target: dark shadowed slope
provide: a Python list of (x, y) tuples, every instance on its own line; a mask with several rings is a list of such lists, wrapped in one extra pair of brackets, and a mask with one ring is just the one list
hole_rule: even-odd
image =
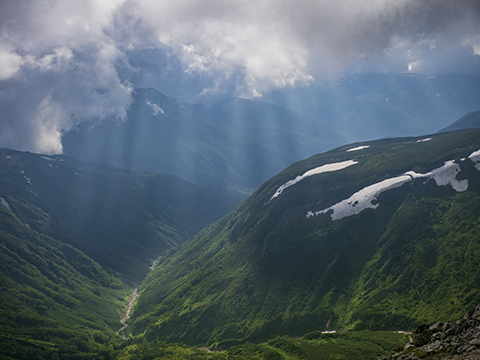
[(475, 112), (470, 112), (449, 126), (439, 131), (440, 132), (445, 132), (459, 130), (467, 129), (480, 128), (480, 111), (473, 111)]
[(64, 156), (46, 156), (3, 149), (0, 153), (0, 195), (10, 206), (11, 210), (25, 226), (77, 248), (105, 267), (112, 269), (131, 279), (142, 279), (154, 259), (164, 251), (181, 243), (207, 225), (229, 212), (241, 200), (222, 190), (206, 186), (196, 185), (171, 176), (151, 173), (139, 173), (91, 163), (86, 163)]

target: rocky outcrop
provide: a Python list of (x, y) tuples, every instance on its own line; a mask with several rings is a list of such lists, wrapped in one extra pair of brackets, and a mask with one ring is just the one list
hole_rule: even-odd
[(445, 360), (450, 359), (454, 360), (480, 359), (480, 305), (478, 305), (473, 314), (467, 312), (462, 319), (455, 322), (438, 322), (432, 325), (423, 325), (414, 330), (410, 341), (401, 352), (382, 357), (380, 360), (401, 360), (440, 359)]

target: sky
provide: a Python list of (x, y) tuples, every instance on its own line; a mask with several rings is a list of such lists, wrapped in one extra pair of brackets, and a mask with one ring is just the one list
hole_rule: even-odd
[(133, 88), (153, 87), (182, 101), (191, 102), (224, 96), (257, 98), (269, 90), (288, 87), (300, 87), (333, 80), (347, 74), (367, 72), (390, 72), (430, 74), (449, 73), (480, 74), (480, 0), (194, 0), (0, 0), (0, 146), (50, 154), (62, 152), (61, 135), (83, 120), (93, 122), (112, 116), (122, 121), (131, 102)]

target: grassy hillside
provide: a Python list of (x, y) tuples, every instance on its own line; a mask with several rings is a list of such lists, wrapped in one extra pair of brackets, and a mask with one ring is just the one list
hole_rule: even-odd
[[(0, 354), (3, 359), (46, 359), (58, 354), (63, 360), (74, 356), (87, 358), (108, 359), (114, 357), (115, 330), (121, 327), (119, 320), (125, 305), (125, 299), (130, 291), (118, 277), (105, 271), (100, 265), (84, 254), (72, 247), (33, 230), (24, 225), (12, 211), (2, 205), (0, 209), (0, 304)], [(37, 214), (47, 216), (37, 208)]]
[(374, 360), (395, 350), (402, 348), (408, 340), (408, 335), (390, 332), (357, 331), (359, 332), (330, 333), (312, 332), (301, 338), (278, 337), (267, 342), (258, 344), (246, 342), (242, 344), (231, 342), (227, 348), (222, 348), (228, 344), (220, 344), (213, 351), (207, 348), (197, 348), (180, 344), (174, 344), (157, 341), (148, 342), (139, 337), (121, 351), (118, 360), (124, 360), (166, 358), (171, 359), (240, 360), (358, 360)]
[[(301, 336), (311, 331), (330, 329), (371, 329), (400, 330), (439, 318), (454, 318), (480, 301), (479, 283), (476, 278), (476, 251), (478, 244), (480, 173), (468, 156), (480, 149), (480, 131), (473, 130), (421, 138), (390, 139), (345, 146), (294, 164), (267, 182), (231, 214), (204, 230), (175, 253), (164, 257), (144, 283), (133, 316), (132, 332), (137, 334), (145, 332), (147, 338), (180, 341), (195, 344), (209, 344), (230, 339), (266, 340), (282, 334)], [(428, 174), (453, 159), (459, 172), (456, 180), (468, 179), (468, 190), (459, 193), (449, 185), (438, 185), (433, 178), (408, 178), (408, 182), (378, 195), (367, 209), (357, 214), (333, 221), (328, 208), (367, 187), (412, 171), (418, 174)], [(274, 196), (283, 185), (314, 168), (350, 161), (357, 162), (341, 170), (305, 177)], [(325, 209), (325, 213), (310, 217), (305, 216), (310, 212), (319, 212)], [(360, 145), (370, 147), (350, 151)], [(357, 203), (348, 205), (353, 209)]]

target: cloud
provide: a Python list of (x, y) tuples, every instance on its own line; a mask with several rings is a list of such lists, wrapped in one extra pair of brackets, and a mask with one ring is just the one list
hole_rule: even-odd
[[(109, 116), (124, 119), (131, 100), (132, 86), (153, 86), (172, 95), (184, 96), (190, 100), (195, 96), (206, 97), (228, 95), (256, 97), (273, 88), (303, 86), (341, 75), (346, 72), (376, 71), (417, 72), (466, 72), (480, 74), (480, 2), (476, 0), (322, 0), (312, 1), (274, 0), (182, 0), (178, 1), (156, 0), (20, 0), (16, 1), (0, 1), (0, 104), (2, 111), (0, 122), (0, 145), (35, 151), (60, 152), (58, 137), (80, 121), (100, 121)], [(47, 116), (58, 120), (45, 123)]]
[[(478, 0), (426, 0), (421, 2), (412, 0), (344, 0), (340, 2), (328, 0), (313, 1), (271, 0), (256, 1), (188, 0), (177, 2), (137, 0), (125, 4), (154, 38), (151, 44), (157, 43), (169, 47), (171, 53), (178, 57), (186, 74), (208, 77), (216, 79), (204, 87), (203, 94), (209, 95), (229, 89), (228, 84), (235, 83), (236, 95), (254, 97), (274, 87), (299, 86), (341, 75), (347, 69), (407, 72), (414, 62), (433, 65), (432, 71), (449, 71), (453, 66), (447, 65), (443, 70), (441, 58), (433, 64), (433, 54), (457, 51), (467, 54), (466, 50), (479, 49), (480, 15)], [(437, 49), (430, 48), (437, 42)]]
[(21, 56), (12, 51), (11, 47), (5, 44), (0, 43), (0, 81), (9, 79), (16, 75), (22, 66), (23, 60)]
[(24, 0), (15, 2), (2, 2), (0, 16), (0, 105), (3, 110), (0, 131), (1, 146), (7, 146), (19, 149), (49, 153), (61, 153), (61, 135), (79, 121), (97, 121), (110, 116), (124, 119), (131, 100), (132, 85), (120, 78), (117, 68), (129, 62), (108, 33), (115, 11), (123, 4), (124, 0), (106, 1), (43, 1)]

